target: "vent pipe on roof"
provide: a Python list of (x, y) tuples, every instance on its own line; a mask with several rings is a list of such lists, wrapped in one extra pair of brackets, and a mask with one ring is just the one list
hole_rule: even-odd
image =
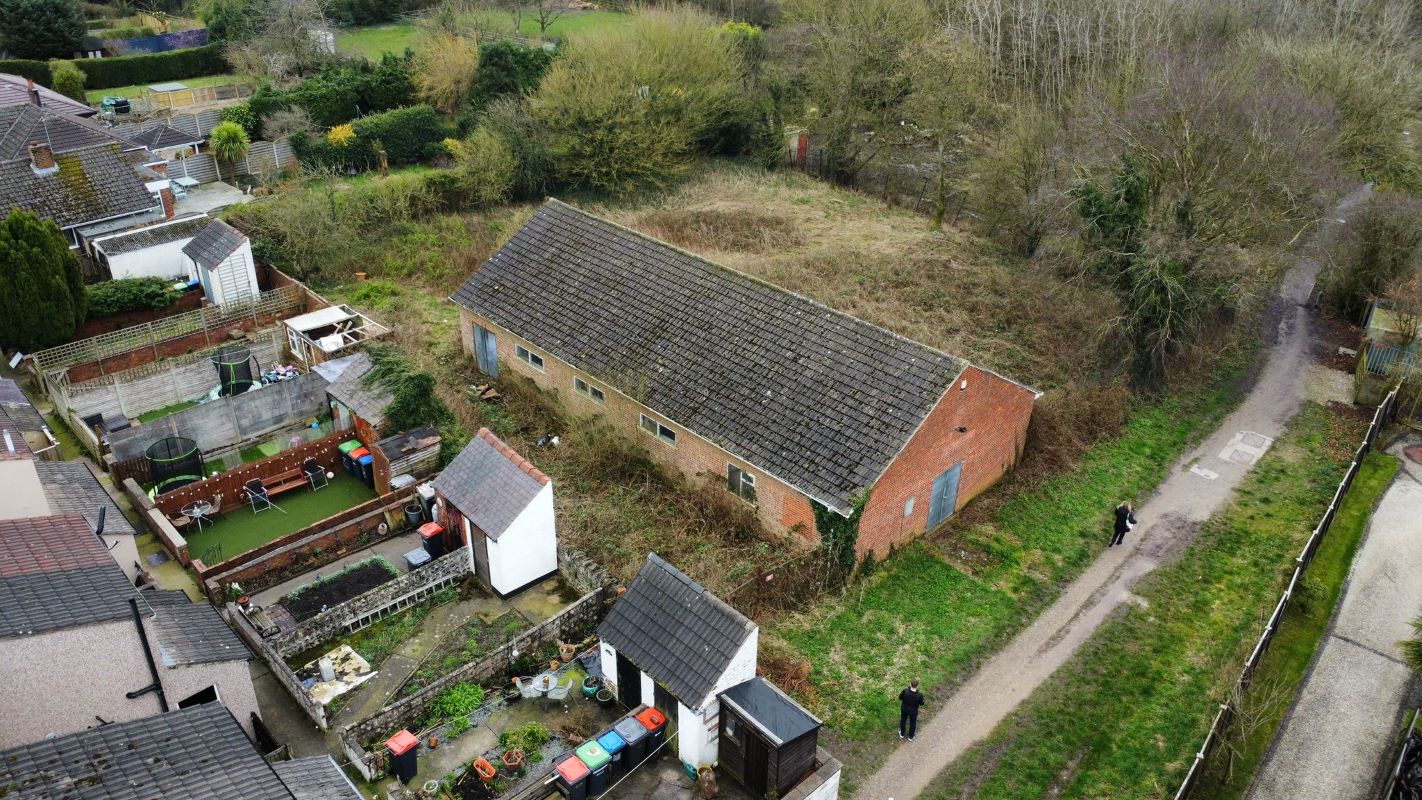
[(95, 531), (96, 535), (102, 537), (105, 527), (107, 506), (100, 505), (98, 519)]
[(12, 455), (16, 454), (16, 450), (9, 430), (0, 431), (0, 433), (3, 433), (3, 438), (6, 450)]
[(134, 699), (150, 693), (157, 693), (161, 712), (166, 713), (170, 710), (155, 660), (150, 647), (138, 607), (138, 601), (136, 597), (131, 597), (128, 601), (131, 607), (132, 617), (137, 630), (138, 636), (153, 682), (144, 688), (128, 692), (124, 695), (129, 699)]

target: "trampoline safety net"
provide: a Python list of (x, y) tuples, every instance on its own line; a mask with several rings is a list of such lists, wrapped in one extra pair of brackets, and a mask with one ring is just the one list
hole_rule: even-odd
[(145, 454), (156, 493), (160, 494), (202, 480), (205, 475), (203, 458), (195, 440), (183, 437), (168, 437), (155, 442), (146, 449)]
[(212, 355), (211, 360), (217, 371), (220, 383), (220, 396), (228, 396), (245, 392), (258, 382), (254, 377), (253, 358), (249, 348), (244, 347), (224, 349)]

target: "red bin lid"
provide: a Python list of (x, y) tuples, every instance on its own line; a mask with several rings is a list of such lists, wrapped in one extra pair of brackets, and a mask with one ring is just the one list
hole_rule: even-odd
[(575, 756), (571, 756), (556, 764), (555, 771), (568, 783), (574, 783), (589, 775), (589, 770), (582, 760)]
[(386, 748), (394, 755), (401, 755), (418, 745), (418, 740), (416, 736), (407, 730), (401, 730), (389, 739), (385, 744)]
[(433, 522), (429, 522), (420, 526), (418, 530), (421, 535), (426, 538), (442, 534), (444, 529), (439, 523)]
[(366, 447), (362, 447), (348, 453), (348, 456), (353, 459), (358, 459), (363, 456), (370, 455), (370, 451)]
[(658, 728), (665, 724), (667, 718), (657, 708), (648, 708), (634, 716), (645, 727), (650, 730)]

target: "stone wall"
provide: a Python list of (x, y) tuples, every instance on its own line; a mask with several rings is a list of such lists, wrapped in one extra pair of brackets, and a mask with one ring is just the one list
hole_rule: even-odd
[(293, 629), (277, 635), (268, 640), (275, 651), (284, 658), (310, 649), (328, 640), (367, 626), (381, 616), (404, 609), (439, 590), (453, 585), (470, 570), (467, 554), (461, 549), (414, 571), (401, 576), (303, 622)]
[(187, 568), (191, 563), (191, 559), (185, 539), (168, 520), (160, 509), (156, 508), (152, 501), (133, 478), (125, 478), (120, 485), (138, 513), (146, 528), (156, 536), (171, 556)]
[(327, 730), (327, 723), (324, 708), (311, 700), (292, 671), (268, 641), (264, 640), (235, 604), (227, 603), (223, 612), (229, 623), (248, 646), (255, 653), (265, 662), (270, 671), (293, 698), (312, 722), (321, 730)]
[(586, 594), (604, 587), (612, 587), (615, 582), (609, 573), (582, 552), (559, 547), (557, 555), (558, 561), (558, 570), (563, 579), (579, 594)]
[(786, 794), (782, 800), (837, 800), (842, 764), (821, 746), (816, 752), (816, 769)]

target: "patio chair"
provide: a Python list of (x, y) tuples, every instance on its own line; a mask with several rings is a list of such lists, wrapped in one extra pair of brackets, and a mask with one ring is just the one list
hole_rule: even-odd
[(212, 501), (212, 509), (208, 515), (213, 517), (218, 516), (223, 516), (222, 509), (222, 504), (225, 493), (223, 492), (215, 492)]
[(316, 462), (314, 458), (307, 458), (302, 465), (302, 470), (306, 477), (313, 491), (319, 490), (328, 484), (328, 480), (326, 476), (326, 470)]
[(532, 676), (521, 677), (515, 678), (515, 682), (519, 689), (522, 699), (537, 699), (542, 697), (542, 693), (534, 686)]
[(251, 479), (244, 484), (244, 491), (255, 514), (274, 507), (266, 488), (259, 479)]
[(181, 515), (174, 516), (167, 516), (168, 522), (177, 530), (181, 532), (192, 524), (192, 520), (185, 515)]
[(571, 692), (574, 686), (574, 677), (570, 675), (563, 682), (556, 685), (547, 693), (547, 699), (549, 703), (557, 702), (566, 708), (567, 704), (567, 699)]

